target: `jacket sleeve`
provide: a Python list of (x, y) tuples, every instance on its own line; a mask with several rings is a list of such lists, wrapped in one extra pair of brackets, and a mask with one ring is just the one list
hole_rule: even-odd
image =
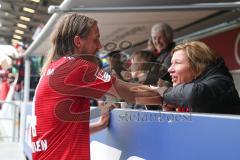
[(193, 93), (192, 94), (194, 85), (193, 83), (188, 83), (186, 84), (180, 84), (176, 86), (172, 87), (171, 87), (164, 92), (163, 97), (164, 101), (167, 103), (176, 105), (185, 106), (189, 106), (191, 105), (191, 101)]
[(206, 112), (210, 109), (213, 109), (213, 106), (216, 106), (216, 100), (220, 98), (219, 91), (217, 91), (216, 85), (215, 83), (215, 87), (213, 86), (214, 82), (215, 81), (209, 82), (208, 80), (208, 85), (204, 83), (191, 83), (181, 84), (170, 88), (164, 92), (163, 97), (164, 101), (167, 103), (185, 107), (187, 106), (192, 108), (192, 110), (197, 111), (195, 112), (202, 111)]

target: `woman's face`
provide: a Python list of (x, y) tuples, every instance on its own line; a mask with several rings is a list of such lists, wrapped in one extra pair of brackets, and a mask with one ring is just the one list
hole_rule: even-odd
[(174, 53), (172, 57), (171, 64), (171, 65), (167, 72), (169, 72), (172, 79), (173, 85), (174, 86), (178, 85), (178, 84), (190, 82), (194, 79), (194, 74), (193, 70), (190, 65), (189, 61), (184, 51), (183, 50), (179, 50), (175, 52)]
[(151, 33), (152, 39), (152, 41), (154, 46), (158, 53), (159, 53), (163, 50), (167, 48), (168, 43), (169, 43), (164, 33), (160, 32), (153, 32)]

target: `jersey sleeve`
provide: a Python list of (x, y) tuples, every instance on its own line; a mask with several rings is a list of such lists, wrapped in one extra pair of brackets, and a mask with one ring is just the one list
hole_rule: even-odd
[(83, 60), (79, 59), (77, 60), (70, 60), (65, 63), (56, 69), (55, 70), (49, 81), (52, 88), (58, 92), (62, 94), (66, 94), (70, 96), (77, 96), (97, 99), (102, 97), (112, 86), (116, 79), (117, 78), (113, 77), (106, 72), (105, 72), (96, 65), (93, 63)]

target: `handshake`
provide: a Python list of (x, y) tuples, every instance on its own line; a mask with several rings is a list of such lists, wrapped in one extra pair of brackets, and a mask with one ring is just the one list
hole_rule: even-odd
[(162, 83), (157, 86), (155, 86), (149, 85), (151, 86), (143, 85), (135, 86), (130, 89), (133, 94), (135, 94), (136, 99), (136, 103), (138, 104), (151, 105), (159, 105), (163, 104), (163, 95), (165, 91), (170, 87), (166, 85), (165, 86), (164, 82), (160, 82)]

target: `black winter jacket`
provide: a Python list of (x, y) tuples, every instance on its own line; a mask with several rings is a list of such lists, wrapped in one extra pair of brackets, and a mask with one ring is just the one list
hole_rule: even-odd
[(188, 107), (194, 112), (216, 113), (235, 114), (240, 114), (240, 101), (238, 93), (235, 87), (233, 79), (227, 68), (224, 63), (223, 59), (219, 58), (216, 63), (209, 66), (204, 73), (203, 73), (198, 77), (190, 83), (180, 84), (176, 86), (170, 88), (164, 93), (163, 97), (165, 102), (171, 104), (184, 107)]

